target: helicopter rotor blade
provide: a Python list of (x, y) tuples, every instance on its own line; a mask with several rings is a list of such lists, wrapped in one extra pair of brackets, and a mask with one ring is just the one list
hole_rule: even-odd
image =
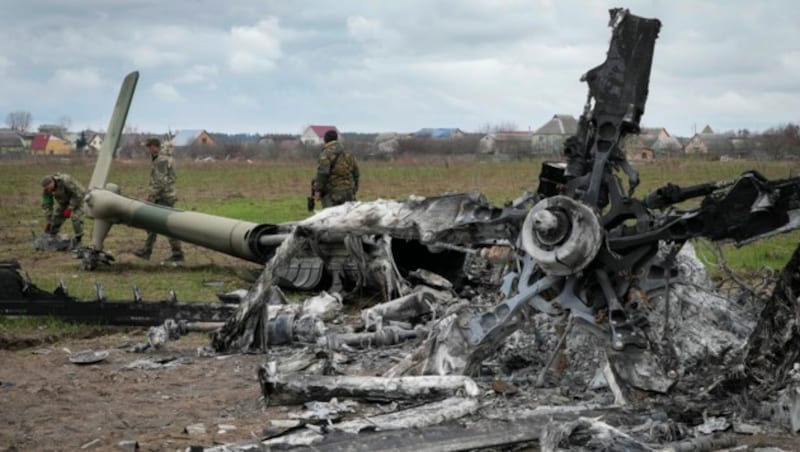
[(135, 90), (139, 75), (138, 70), (128, 74), (123, 81), (120, 90), (107, 130), (106, 136), (103, 141), (89, 185), (88, 189), (104, 188), (106, 183), (114, 153), (118, 146)]

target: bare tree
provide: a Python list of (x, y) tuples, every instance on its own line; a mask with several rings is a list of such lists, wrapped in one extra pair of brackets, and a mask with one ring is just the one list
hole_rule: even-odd
[(30, 112), (20, 111), (16, 111), (14, 112), (10, 112), (6, 117), (6, 123), (10, 128), (19, 132), (26, 132), (30, 129), (32, 122), (32, 116)]
[(511, 121), (503, 121), (496, 124), (486, 123), (481, 126), (478, 130), (479, 133), (484, 134), (503, 132), (510, 132), (518, 130), (518, 126), (515, 122)]
[(788, 158), (786, 157), (797, 158), (800, 154), (800, 125), (790, 123), (777, 126), (764, 131), (761, 137), (766, 151), (773, 158)]
[(477, 132), (484, 135), (491, 133), (495, 130), (492, 124), (487, 122), (478, 128)]
[(518, 129), (518, 125), (512, 121), (504, 121), (497, 124), (494, 129), (495, 132), (508, 132), (517, 131)]

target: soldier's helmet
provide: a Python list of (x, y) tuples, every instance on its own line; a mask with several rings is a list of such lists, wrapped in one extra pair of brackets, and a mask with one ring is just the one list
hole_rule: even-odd
[(52, 176), (48, 175), (49, 176), (44, 176), (41, 180), (41, 185), (44, 187), (50, 185), (54, 180)]
[(155, 146), (160, 148), (161, 143), (159, 139), (154, 137), (146, 140), (145, 145), (145, 147)]
[(331, 141), (335, 141), (338, 139), (338, 135), (336, 131), (334, 130), (328, 130), (324, 135), (324, 142), (327, 143)]

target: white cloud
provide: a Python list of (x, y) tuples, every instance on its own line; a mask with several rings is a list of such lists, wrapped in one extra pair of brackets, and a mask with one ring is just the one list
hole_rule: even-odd
[(219, 74), (219, 70), (217, 66), (213, 65), (195, 64), (188, 68), (187, 68), (185, 72), (174, 79), (174, 83), (186, 84), (207, 82)]
[(119, 55), (126, 55), (136, 67), (149, 69), (164, 68), (184, 70), (195, 67), (207, 68), (213, 67), (206, 62), (222, 59), (225, 52), (225, 42), (226, 32), (221, 29), (210, 28), (188, 25), (183, 26), (171, 25), (153, 25), (139, 28), (130, 36), (118, 39), (117, 49), (125, 49)]
[(229, 60), (230, 66), (233, 72), (242, 73), (262, 72), (271, 70), (276, 66), (272, 59), (260, 57), (250, 52), (244, 51), (234, 51)]
[(95, 68), (84, 68), (80, 69), (57, 69), (51, 78), (51, 82), (56, 85), (57, 89), (95, 89), (101, 87), (106, 83)]
[(380, 21), (366, 18), (362, 16), (352, 16), (347, 18), (347, 29), (349, 34), (353, 37), (359, 40), (367, 40), (374, 39), (380, 36), (382, 29)]
[(136, 67), (149, 68), (176, 64), (181, 62), (182, 59), (181, 55), (176, 52), (156, 48), (148, 45), (149, 46), (138, 46), (133, 48), (129, 54), (132, 61)]
[(726, 114), (733, 112), (740, 114), (746, 112), (753, 112), (758, 109), (752, 100), (740, 93), (731, 91), (726, 91), (717, 96), (704, 98), (700, 100), (700, 105), (717, 112)]
[(152, 86), (152, 91), (158, 99), (171, 102), (181, 102), (185, 100), (178, 91), (173, 85), (167, 83), (161, 82), (157, 82)]
[[(0, 33), (0, 104), (29, 109), (36, 119), (51, 120), (47, 115), (68, 114), (77, 124), (91, 120), (78, 115), (111, 108), (120, 76), (134, 69), (141, 70), (140, 87), (130, 116), (141, 125), (186, 121), (189, 128), (240, 129), (253, 123), (295, 132), (303, 124), (323, 118), (357, 131), (412, 129), (444, 123), (469, 130), (502, 120), (537, 127), (557, 113), (580, 114), (587, 88), (578, 79), (582, 73), (604, 61), (609, 42), (608, 7), (619, 6), (611, 0), (587, 3), (574, 0), (451, 0), (391, 2), (348, 0), (336, 3), (308, 0), (300, 7), (290, 2), (247, 0), (216, 9), (214, 0), (177, 0), (173, 2), (137, 1), (103, 3), (87, 0), (92, 7), (78, 9), (54, 0), (8, 3), (7, 16), (15, 18)], [(732, 8), (713, 0), (634, 1), (631, 13), (661, 20), (663, 24), (656, 46), (644, 122), (686, 135), (692, 124), (710, 124), (716, 129), (762, 128), (798, 120), (796, 105), (800, 102), (800, 31), (791, 12), (798, 8), (788, 0), (752, 3), (740, 1)]]
[(7, 58), (1, 55), (0, 56), (0, 76), (2, 76), (6, 75), (9, 71), (11, 67), (11, 61)]
[(254, 26), (240, 26), (232, 28), (229, 35), (230, 56), (229, 61), (232, 71), (243, 73), (266, 71), (273, 68), (277, 59), (282, 56), (281, 45), (279, 37), (280, 29), (277, 18), (270, 17), (261, 20)]
[(260, 105), (254, 98), (250, 96), (240, 95), (236, 95), (230, 98), (232, 104), (243, 107), (250, 108), (256, 108)]
[[(781, 66), (792, 76), (797, 80), (797, 78), (800, 78), (800, 50), (792, 50), (780, 55)], [(0, 62), (0, 68), (3, 66)]]

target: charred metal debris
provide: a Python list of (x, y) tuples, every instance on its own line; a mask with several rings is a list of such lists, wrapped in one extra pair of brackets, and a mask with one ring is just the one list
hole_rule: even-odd
[[(158, 301), (144, 301), (138, 287), (132, 286), (132, 300), (108, 300), (103, 286), (99, 283), (95, 285), (96, 295), (95, 300), (79, 300), (69, 295), (67, 287), (62, 281), (53, 292), (48, 292), (37, 287), (22, 270), (18, 262), (13, 261), (0, 261), (0, 315), (11, 316), (53, 316), (69, 321), (91, 324), (137, 326), (154, 326), (161, 325), (168, 320), (185, 325), (223, 322), (235, 312), (236, 305), (228, 303), (218, 303), (184, 302), (178, 301), (176, 293), (172, 290), (170, 299)], [(191, 330), (196, 327), (188, 326)]]
[[(257, 375), (266, 405), (294, 405), (284, 419), (271, 419), (255, 442), (218, 446), (211, 450), (260, 450), (264, 448), (304, 446), (327, 450), (456, 450), (513, 447), (536, 442), (542, 450), (712, 450), (734, 447), (740, 434), (796, 434), (800, 429), (800, 248), (793, 254), (768, 300), (736, 302), (716, 291), (688, 241), (694, 238), (743, 244), (800, 227), (800, 179), (770, 180), (753, 171), (732, 180), (684, 187), (669, 184), (641, 198), (634, 195), (640, 178), (619, 147), (625, 135), (638, 133), (647, 97), (651, 62), (661, 22), (636, 16), (625, 9), (611, 9), (611, 38), (605, 62), (583, 75), (589, 91), (576, 135), (565, 143), (566, 163), (544, 163), (537, 189), (497, 208), (476, 193), (351, 203), (324, 210), (301, 222), (281, 225), (248, 225), (247, 246), (221, 251), (266, 263), (263, 271), (222, 327), (212, 333), (211, 346), (219, 353), (260, 352), (268, 355)], [(282, 289), (324, 290), (300, 303), (288, 301)], [(158, 232), (184, 239), (180, 232), (159, 228)], [(696, 208), (678, 206), (694, 199)], [(374, 302), (360, 311), (354, 305)], [(628, 179), (625, 189), (618, 171)]]

